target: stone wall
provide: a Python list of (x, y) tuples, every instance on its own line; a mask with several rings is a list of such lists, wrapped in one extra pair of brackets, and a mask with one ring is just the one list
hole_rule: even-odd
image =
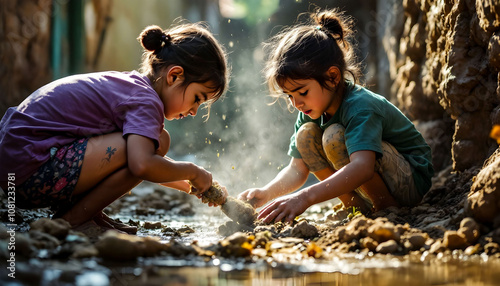
[[(393, 81), (391, 94), (397, 101), (400, 108), (413, 119), (422, 122), (420, 128), (433, 149), (434, 163), (438, 170), (447, 164), (447, 155), (451, 155), (454, 170), (461, 171), (476, 166), (481, 166), (483, 162), (498, 146), (489, 136), (492, 124), (500, 124), (499, 100), (500, 92), (500, 0), (461, 0), (453, 1), (409, 0), (400, 1), (390, 0), (380, 0), (379, 13), (389, 14), (384, 36), (383, 43), (388, 55), (390, 75)], [(451, 144), (451, 154), (445, 150), (450, 150), (448, 140)]]
[(16, 1), (4, 0), (0, 0), (0, 111), (2, 117), (8, 107), (17, 105), (27, 96), (39, 87), (51, 80), (49, 57), (50, 42), (51, 0), (22, 0)]

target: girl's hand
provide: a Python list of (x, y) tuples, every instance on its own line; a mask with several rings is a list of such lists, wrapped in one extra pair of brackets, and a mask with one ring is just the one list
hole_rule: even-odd
[(297, 216), (303, 213), (310, 205), (304, 199), (300, 198), (301, 191), (300, 193), (295, 193), (281, 197), (272, 202), (262, 209), (258, 215), (258, 219), (262, 219), (266, 223), (282, 221), (286, 223), (292, 222), (295, 218)]
[(242, 200), (243, 201), (247, 201), (255, 208), (261, 207), (262, 206), (270, 200), (269, 196), (269, 192), (265, 190), (257, 188), (253, 188), (245, 191), (240, 194), (239, 193), (238, 199)]
[(196, 189), (196, 194), (197, 196), (208, 190), (212, 185), (212, 174), (204, 169), (203, 167), (197, 166), (195, 165), (196, 169), (194, 178), (190, 180), (190, 184)]

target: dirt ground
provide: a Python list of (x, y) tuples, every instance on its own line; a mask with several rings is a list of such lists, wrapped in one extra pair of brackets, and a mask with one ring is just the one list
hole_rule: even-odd
[[(340, 205), (327, 204), (311, 208), (291, 225), (279, 223), (268, 225), (257, 222), (252, 225), (243, 225), (229, 219), (219, 225), (207, 225), (206, 228), (217, 228), (218, 237), (211, 240), (203, 234), (190, 241), (181, 239), (196, 230), (188, 224), (181, 227), (171, 227), (170, 217), (196, 217), (201, 202), (193, 196), (167, 189), (157, 189), (145, 195), (127, 195), (104, 210), (112, 217), (130, 218), (126, 223), (138, 226), (139, 230), (137, 236), (110, 231), (90, 237), (73, 231), (64, 220), (50, 220), (51, 213), (48, 209), (28, 210), (15, 210), (14, 223), (7, 221), (10, 217), (7, 201), (3, 198), (0, 214), (3, 224), (0, 224), (0, 257), (3, 264), (10, 256), (9, 246), (14, 236), (17, 275), (25, 282), (37, 284), (44, 279), (43, 271), (47, 266), (56, 264), (70, 277), (64, 278), (70, 280), (86, 269), (100, 269), (106, 273), (106, 268), (101, 263), (88, 267), (88, 261), (135, 261), (149, 257), (183, 258), (188, 260), (241, 259), (247, 263), (272, 260), (278, 263), (289, 263), (293, 261), (325, 261), (351, 254), (372, 255), (394, 255), (400, 257), (414, 257), (418, 260), (445, 256), (464, 257), (485, 256), (492, 260), (500, 258), (500, 239), (496, 210), (487, 218), (491, 211), (481, 211), (481, 198), (472, 203), (471, 197), (496, 196), (496, 188), (481, 185), (481, 181), (491, 182), (491, 177), (498, 168), (494, 168), (486, 175), (482, 174), (491, 166), (496, 167), (500, 161), (496, 152), (482, 169), (478, 168), (459, 173), (453, 172), (448, 168), (435, 176), (432, 188), (417, 207), (393, 208), (367, 215), (349, 210), (340, 209)], [(7, 277), (8, 265), (0, 270), (2, 277)], [(59, 264), (62, 261), (71, 261), (70, 266)], [(79, 265), (79, 270), (74, 270), (75, 265)], [(219, 209), (217, 215), (224, 216)]]

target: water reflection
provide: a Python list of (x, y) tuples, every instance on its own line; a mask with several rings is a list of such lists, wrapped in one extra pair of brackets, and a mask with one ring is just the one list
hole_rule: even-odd
[[(230, 264), (223, 264), (219, 266), (203, 267), (195, 267), (191, 266), (177, 267), (167, 266), (160, 262), (152, 263), (142, 275), (133, 277), (124, 275), (123, 279), (127, 280), (127, 285), (240, 285), (371, 285), (497, 285), (500, 278), (499, 264), (495, 262), (479, 263), (465, 263), (456, 261), (452, 262), (423, 264), (424, 263), (404, 263), (397, 267), (365, 267), (366, 262), (345, 260), (330, 262), (330, 269), (325, 264), (323, 270), (333, 270), (336, 272), (303, 272), (304, 268), (283, 264), (273, 266), (261, 263), (250, 265), (238, 270), (237, 261), (235, 267)], [(351, 264), (360, 272), (356, 274), (337, 272), (338, 266), (332, 265), (338, 263)], [(371, 262), (381, 262), (379, 259)]]

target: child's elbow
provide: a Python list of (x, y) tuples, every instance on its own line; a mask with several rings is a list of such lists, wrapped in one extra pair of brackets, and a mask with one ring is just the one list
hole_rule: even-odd
[(143, 161), (138, 161), (140, 162), (129, 162), (128, 166), (129, 168), (130, 173), (131, 172), (133, 176), (143, 179), (146, 175), (148, 172), (149, 167), (148, 166), (147, 162)]
[(371, 168), (365, 168), (364, 168), (362, 173), (361, 171), (362, 178), (363, 176), (363, 181), (365, 181), (365, 182), (370, 180), (374, 177), (375, 173), (375, 171)]

